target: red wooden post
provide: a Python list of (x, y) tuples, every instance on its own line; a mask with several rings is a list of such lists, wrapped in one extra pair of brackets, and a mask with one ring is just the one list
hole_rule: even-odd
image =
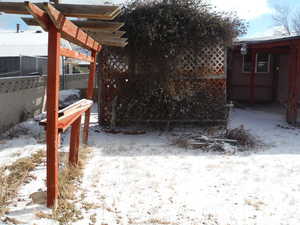
[(101, 74), (100, 78), (99, 76), (99, 82), (100, 94), (99, 98), (98, 103), (100, 106), (99, 108), (100, 112), (100, 116), (99, 121), (100, 121), (99, 125), (107, 125), (107, 105), (108, 107), (107, 101), (108, 103), (107, 94), (107, 84), (105, 79), (104, 76), (103, 78), (104, 74)]
[[(94, 85), (95, 76), (96, 70), (96, 56), (97, 52), (96, 51), (92, 51), (92, 58), (94, 58), (94, 62), (90, 63), (90, 73), (88, 83), (88, 85), (86, 97), (88, 99), (93, 99)], [(86, 111), (85, 116), (84, 126), (83, 135), (83, 143), (86, 144), (88, 143), (88, 135), (90, 119), (91, 110), (90, 109)]]
[(81, 119), (81, 115), (72, 125), (71, 131), (70, 142), (69, 162), (71, 165), (76, 166), (78, 163), (78, 157), (80, 141), (80, 131)]
[(300, 48), (298, 45), (297, 47), (297, 53), (296, 64), (297, 66), (295, 76), (295, 107), (296, 121), (297, 123), (298, 111), (298, 102), (300, 94), (300, 86), (299, 88), (300, 82), (299, 84), (300, 80)]
[(255, 78), (256, 62), (256, 53), (257, 53), (255, 49), (253, 49), (251, 50), (252, 54), (252, 60), (251, 58), (252, 69), (250, 77), (250, 103), (253, 104), (255, 103)]
[(61, 35), (53, 25), (49, 23), (48, 44), (48, 67), (47, 90), (47, 120), (48, 122), (46, 135), (47, 137), (47, 207), (56, 207), (57, 200), (58, 194), (58, 101), (59, 97), (60, 59), (60, 47)]
[(295, 125), (297, 121), (298, 112), (298, 108), (299, 88), (299, 76), (298, 78), (300, 71), (300, 49), (293, 45), (290, 46), (291, 50), (289, 60), (289, 83), (288, 88), (289, 86), (289, 92), (287, 110), (287, 122)]

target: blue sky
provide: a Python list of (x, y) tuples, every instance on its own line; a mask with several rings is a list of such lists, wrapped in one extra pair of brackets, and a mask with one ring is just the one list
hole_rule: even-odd
[[(272, 19), (272, 11), (271, 12), (262, 14), (256, 17), (249, 20), (248, 19), (249, 25), (249, 27), (247, 36), (254, 36), (252, 37), (259, 36), (271, 36), (274, 31), (274, 27), (275, 25)], [(271, 10), (273, 10), (274, 5), (278, 4), (281, 5), (286, 5), (290, 7), (291, 13), (292, 14), (299, 10), (300, 12), (300, 0), (268, 0), (267, 3)]]
[[(272, 20), (273, 6), (277, 4), (286, 5), (290, 6), (291, 10), (296, 11), (298, 8), (300, 11), (300, 0), (206, 0), (211, 2), (211, 4), (215, 5), (217, 9), (221, 10), (230, 11), (235, 10), (240, 17), (244, 19), (249, 23), (249, 27), (248, 32), (246, 36), (250, 37), (271, 36), (274, 32), (274, 28), (275, 26)], [(20, 19), (20, 16), (12, 15), (0, 15), (0, 31), (7, 30), (15, 29), (16, 23), (20, 23), (23, 30), (29, 29)], [(79, 0), (65, 0), (61, 2), (72, 3), (96, 3), (101, 4), (102, 0), (87, 0), (83, 1)], [(118, 3), (122, 2), (122, 0), (116, 0), (110, 2)], [(20, 1), (18, 0), (5, 0), (8, 1)], [(38, 1), (40, 0), (33, 0)]]

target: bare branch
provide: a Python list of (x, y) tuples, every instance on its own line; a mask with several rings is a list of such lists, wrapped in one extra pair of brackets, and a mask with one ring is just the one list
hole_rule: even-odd
[(274, 20), (275, 25), (280, 26), (283, 28), (283, 32), (280, 32), (284, 35), (289, 35), (289, 37), (292, 33), (292, 32), (289, 20), (290, 12), (290, 8), (287, 6), (280, 5), (276, 5), (274, 6), (275, 12), (272, 17), (273, 17), (273, 22)]
[(293, 15), (292, 20), (293, 31), (296, 35), (300, 35), (300, 10), (299, 10)]

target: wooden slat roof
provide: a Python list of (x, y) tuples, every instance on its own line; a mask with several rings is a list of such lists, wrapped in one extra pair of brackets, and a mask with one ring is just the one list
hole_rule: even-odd
[(106, 38), (120, 38), (127, 32), (123, 31), (117, 31), (113, 32), (105, 31), (91, 31), (87, 30), (87, 33), (97, 39)]
[[(121, 12), (121, 7), (117, 6), (97, 5), (91, 5), (59, 4), (55, 4), (55, 8), (64, 14), (65, 16), (72, 17), (86, 18), (106, 20), (112, 20), (116, 18)], [(23, 2), (0, 2), (0, 12), (3, 12), (13, 14), (25, 14), (23, 15), (29, 14)], [(36, 3), (37, 6), (41, 8), (43, 7), (43, 3)]]
[[(123, 26), (124, 26), (124, 23), (113, 22), (99, 21), (93, 21), (73, 20), (69, 20), (77, 26), (85, 30), (87, 30), (91, 31), (91, 30), (95, 31), (99, 30), (104, 31), (108, 31), (112, 32), (117, 31)], [(38, 26), (40, 25), (34, 18), (30, 17), (22, 17), (22, 19), (27, 25), (32, 26)]]
[[(104, 45), (119, 47), (125, 47), (127, 44), (127, 39), (121, 38), (126, 32), (124, 31), (118, 31), (117, 27), (123, 26), (123, 23), (104, 22), (102, 21), (85, 21), (71, 20), (74, 24), (86, 31), (88, 35), (89, 35), (101, 44)], [(33, 26), (39, 26), (40, 24), (33, 18), (22, 18), (24, 22), (28, 25)], [(92, 25), (93, 29), (89, 29), (90, 25)], [(99, 24), (99, 27), (97, 27), (97, 24)], [(101, 29), (102, 26), (105, 29)]]
[[(100, 38), (102, 39), (97, 39), (97, 40), (101, 45), (105, 45), (119, 47), (124, 47), (128, 44), (127, 42), (127, 38)], [(96, 38), (91, 35), (92, 37), (96, 39)]]
[[(125, 25), (124, 23), (107, 21), (100, 21), (103, 20), (111, 20), (117, 16), (121, 11), (120, 7), (116, 6), (82, 5), (60, 4), (40, 3), (33, 4), (29, 2), (19, 3), (21, 2), (0, 2), (0, 12), (22, 14), (31, 14), (36, 16), (34, 17), (24, 17), (22, 18), (25, 23), (30, 26), (42, 26), (43, 30), (47, 30), (47, 23), (49, 16), (58, 29), (62, 30), (62, 37), (69, 39), (79, 45), (83, 44), (84, 45), (88, 44), (89, 48), (93, 48), (92, 45), (93, 39), (102, 45), (121, 47), (125, 47), (127, 44), (127, 39), (121, 38), (126, 32), (118, 30)], [(90, 37), (87, 43), (78, 42), (78, 37), (84, 37), (86, 32)], [(69, 20), (61, 19), (68, 16), (81, 18), (83, 17), (88, 19), (86, 20)], [(29, 5), (37, 10), (40, 14), (38, 19), (35, 14), (33, 14)], [(43, 10), (47, 11), (46, 15), (44, 14)], [(80, 29), (80, 34), (76, 33)], [(65, 32), (67, 28), (69, 32)], [(69, 35), (71, 31), (72, 35)], [(61, 29), (63, 27), (66, 29)]]

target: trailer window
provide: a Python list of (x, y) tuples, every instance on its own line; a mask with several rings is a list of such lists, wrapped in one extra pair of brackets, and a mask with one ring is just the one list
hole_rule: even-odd
[(270, 54), (266, 53), (258, 53), (256, 56), (256, 72), (259, 73), (269, 73), (270, 63)]

